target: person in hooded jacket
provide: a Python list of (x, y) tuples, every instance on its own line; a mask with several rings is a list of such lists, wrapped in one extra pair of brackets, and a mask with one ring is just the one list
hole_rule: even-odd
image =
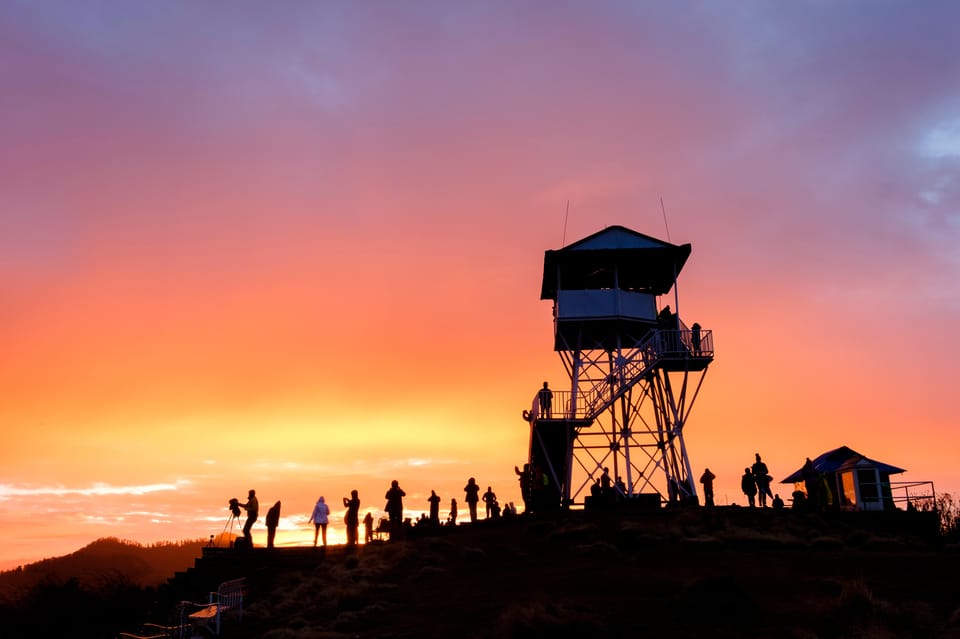
[(329, 507), (325, 502), (325, 498), (321, 495), (316, 503), (312, 514), (310, 520), (315, 526), (315, 530), (314, 547), (316, 547), (321, 533), (322, 533), (322, 542), (323, 546), (327, 546), (327, 529), (329, 518)]

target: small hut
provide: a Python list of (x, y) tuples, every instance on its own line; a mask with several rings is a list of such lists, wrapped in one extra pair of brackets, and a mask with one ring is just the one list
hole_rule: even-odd
[[(843, 510), (889, 510), (895, 508), (891, 487), (890, 476), (905, 472), (905, 469), (871, 459), (845, 446), (824, 453), (812, 460), (812, 465), (817, 474), (822, 477), (831, 494), (827, 498), (827, 502)], [(804, 482), (804, 469), (800, 468), (780, 482), (786, 484), (799, 484)]]

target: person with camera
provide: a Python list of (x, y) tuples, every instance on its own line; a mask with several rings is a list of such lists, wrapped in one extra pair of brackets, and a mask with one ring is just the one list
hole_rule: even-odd
[(248, 491), (248, 501), (240, 506), (247, 511), (247, 518), (243, 528), (243, 533), (248, 543), (248, 547), (252, 548), (253, 544), (251, 529), (258, 518), (259, 506), (254, 488)]
[(353, 546), (358, 544), (359, 514), (360, 501), (357, 490), (352, 490), (350, 499), (343, 497), (343, 503), (347, 510), (344, 519), (347, 530), (347, 545)]

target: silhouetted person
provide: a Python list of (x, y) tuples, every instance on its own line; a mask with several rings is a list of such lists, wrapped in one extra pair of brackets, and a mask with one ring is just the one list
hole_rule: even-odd
[(457, 502), (455, 498), (451, 498), (450, 511), (448, 517), (448, 521), (449, 525), (456, 525), (456, 521), (458, 512)]
[(677, 337), (676, 331), (678, 327), (676, 315), (672, 313), (669, 304), (662, 309), (658, 315), (658, 328), (662, 331), (670, 331), (662, 335), (662, 342), (666, 351), (670, 352), (678, 350)]
[(590, 490), (591, 496), (595, 501), (594, 505), (601, 500), (602, 496), (602, 489), (600, 480), (599, 478), (591, 485)]
[(359, 512), (360, 502), (357, 490), (351, 490), (351, 498), (343, 498), (343, 503), (347, 510), (344, 519), (347, 530), (347, 545), (357, 545), (358, 541), (359, 517)]
[(820, 486), (820, 478), (818, 473), (809, 457), (807, 457), (801, 469), (801, 476), (803, 480), (807, 498), (806, 505), (816, 508), (820, 506), (821, 502), (819, 498)]
[(393, 480), (390, 489), (385, 493), (386, 505), (385, 509), (389, 517), (390, 527), (390, 535), (391, 541), (399, 537), (403, 521), (403, 505), (402, 498), (407, 494), (400, 488), (397, 480)]
[(806, 493), (798, 489), (792, 493), (792, 508), (800, 511), (805, 510), (808, 504), (807, 499)]
[(529, 463), (525, 463), (522, 471), (515, 465), (515, 473), (518, 477), (523, 502), (525, 511), (529, 511), (531, 507), (532, 501), (531, 497), (533, 480), (531, 466)]
[(265, 523), (267, 528), (267, 548), (274, 548), (274, 543), (276, 532), (279, 522), (281, 506), (281, 502), (277, 501), (267, 512), (265, 519)]
[(464, 487), (465, 497), (468, 506), (471, 524), (472, 523), (477, 521), (477, 505), (479, 501), (479, 495), (480, 487), (476, 483), (475, 478), (471, 477), (468, 481), (467, 485)]
[(604, 467), (600, 478), (602, 491), (605, 498), (609, 497), (612, 485), (612, 481), (607, 467)]
[(439, 506), (441, 499), (435, 492), (434, 490), (431, 490), (431, 495), (428, 499), (429, 505), (429, 520), (432, 524), (437, 525), (439, 524)]
[(713, 482), (716, 477), (710, 470), (709, 468), (706, 468), (699, 481), (703, 485), (704, 501), (704, 505), (708, 507), (714, 506), (714, 495)]
[(680, 486), (679, 482), (676, 478), (672, 477), (668, 480), (668, 501), (671, 503), (678, 503), (680, 499)]
[(542, 388), (538, 392), (538, 394), (540, 417), (549, 419), (552, 415), (552, 404), (553, 392), (548, 386), (548, 382), (544, 381)]
[(315, 526), (314, 548), (317, 546), (318, 538), (322, 531), (322, 542), (323, 546), (327, 546), (327, 529), (329, 518), (329, 506), (325, 503), (325, 499), (322, 495), (316, 503), (312, 514), (310, 520)]
[(251, 529), (258, 518), (259, 506), (254, 488), (248, 491), (248, 501), (240, 506), (247, 511), (247, 518), (243, 528), (243, 533), (248, 543), (248, 547), (252, 547), (253, 543)]
[(365, 516), (363, 520), (365, 531), (365, 543), (369, 543), (373, 541), (373, 518), (372, 513), (368, 511)]
[(782, 510), (784, 507), (784, 501), (780, 498), (779, 494), (775, 494), (773, 498), (772, 503), (772, 507), (776, 510)]
[(760, 453), (755, 453), (755, 462), (751, 468), (755, 481), (758, 494), (759, 507), (766, 507), (766, 498), (773, 496), (770, 489), (770, 483), (773, 479), (769, 475), (768, 469), (766, 465), (761, 459)]
[(741, 490), (747, 497), (749, 505), (751, 508), (755, 507), (755, 499), (757, 492), (757, 488), (755, 478), (750, 468), (748, 467), (741, 478)]
[(701, 325), (695, 322), (691, 328), (691, 337), (693, 352), (694, 356), (699, 356), (702, 354), (701, 341)]
[(620, 476), (618, 475), (615, 482), (615, 485), (617, 489), (619, 497), (627, 497), (627, 489), (625, 484)]
[(496, 494), (492, 491), (492, 487), (488, 486), (487, 491), (483, 494), (482, 499), (485, 504), (486, 508), (486, 517), (488, 520), (492, 516), (496, 502)]

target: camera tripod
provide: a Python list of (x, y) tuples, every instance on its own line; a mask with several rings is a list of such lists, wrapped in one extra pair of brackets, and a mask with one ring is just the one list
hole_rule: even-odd
[(219, 546), (219, 541), (226, 539), (228, 546), (231, 542), (229, 541), (233, 535), (234, 525), (239, 526), (239, 515), (230, 513), (222, 531), (218, 538), (217, 546)]

